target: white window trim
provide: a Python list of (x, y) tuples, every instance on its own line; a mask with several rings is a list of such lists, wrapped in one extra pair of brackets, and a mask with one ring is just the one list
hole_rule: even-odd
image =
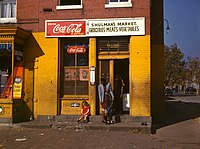
[(17, 19), (15, 18), (0, 18), (0, 23), (17, 23)]
[(69, 9), (83, 9), (83, 5), (63, 5), (61, 6), (56, 6), (57, 11), (58, 10)]
[(132, 7), (132, 5), (131, 1), (127, 2), (109, 2), (109, 4), (105, 4), (105, 8), (109, 8), (122, 7)]

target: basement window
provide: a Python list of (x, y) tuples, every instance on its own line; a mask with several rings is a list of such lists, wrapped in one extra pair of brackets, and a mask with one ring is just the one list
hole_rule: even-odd
[(82, 0), (59, 0), (59, 3), (57, 7), (56, 5), (56, 8), (57, 10), (62, 9), (60, 10), (65, 9), (82, 9), (83, 8), (82, 4)]

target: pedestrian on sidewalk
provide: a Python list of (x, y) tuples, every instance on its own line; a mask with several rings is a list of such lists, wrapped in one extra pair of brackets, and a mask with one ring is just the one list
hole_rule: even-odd
[(100, 83), (98, 86), (98, 91), (99, 99), (102, 111), (102, 122), (106, 123), (107, 124), (114, 123), (114, 121), (112, 121), (112, 107), (114, 99), (114, 96), (111, 85), (109, 82), (107, 82), (105, 78), (101, 78)]
[(84, 100), (82, 103), (81, 114), (81, 115), (77, 121), (78, 123), (82, 121), (86, 123), (89, 122), (90, 122), (89, 116), (91, 116), (90, 110), (90, 106), (88, 102)]

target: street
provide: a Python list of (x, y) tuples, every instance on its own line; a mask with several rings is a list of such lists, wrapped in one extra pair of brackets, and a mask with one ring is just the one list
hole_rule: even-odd
[(166, 99), (166, 120), (160, 125), (158, 127), (155, 134), (148, 135), (146, 134), (136, 134), (132, 132), (118, 131), (89, 130), (75, 129), (69, 129), (41, 128), (27, 128), (4, 126), (0, 126), (0, 148), (5, 149), (28, 149), (26, 148), (35, 149), (47, 149), (51, 148), (58, 149), (111, 149), (175, 149), (199, 149), (200, 147), (200, 96), (190, 96), (180, 95), (178, 96), (171, 96)]

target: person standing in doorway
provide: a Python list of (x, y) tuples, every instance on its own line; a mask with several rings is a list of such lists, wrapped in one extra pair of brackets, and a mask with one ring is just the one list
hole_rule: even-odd
[(108, 81), (107, 83), (105, 78), (101, 78), (100, 83), (98, 86), (98, 91), (99, 99), (102, 110), (102, 122), (106, 123), (108, 124), (113, 123), (112, 118), (112, 107), (114, 99), (114, 96), (111, 85)]
[(120, 75), (117, 74), (115, 77), (114, 84), (114, 94), (115, 98), (114, 105), (114, 112), (117, 116), (117, 114), (121, 114), (123, 112), (123, 108), (122, 104), (123, 106), (122, 99), (124, 90), (124, 86), (125, 86), (124, 82)]

